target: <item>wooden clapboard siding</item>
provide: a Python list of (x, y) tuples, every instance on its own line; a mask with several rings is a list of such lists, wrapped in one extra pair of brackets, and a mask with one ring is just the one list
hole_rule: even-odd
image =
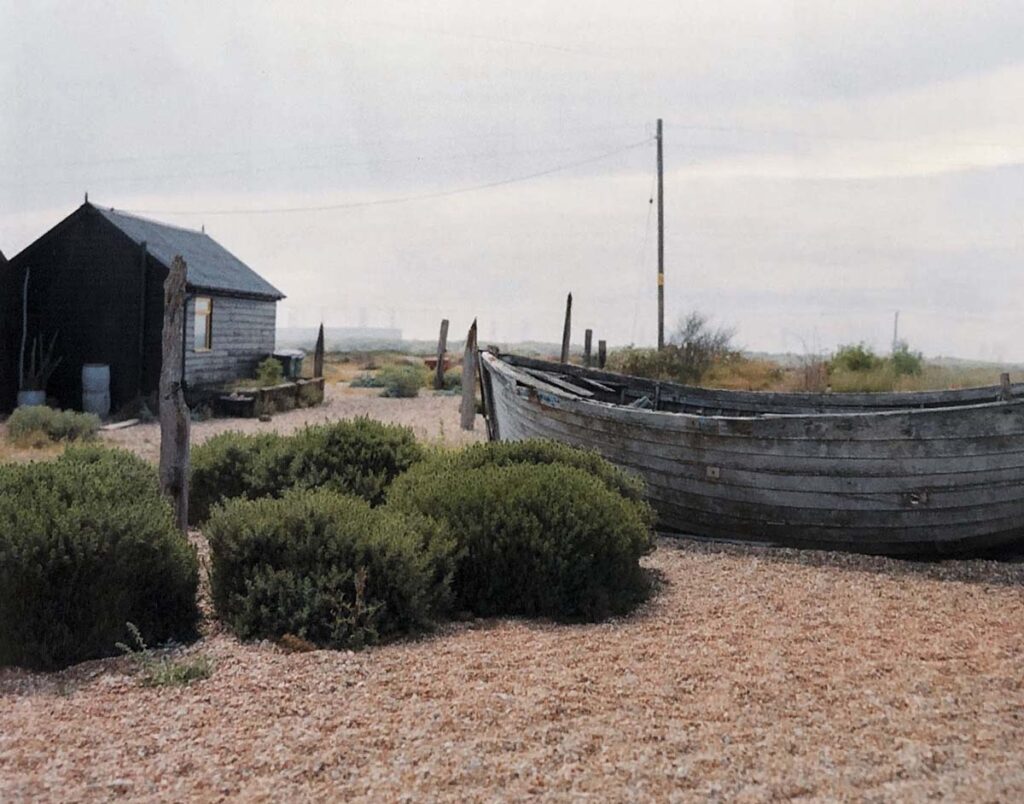
[[(482, 363), (490, 433), (501, 440), (548, 438), (595, 449), (613, 462), (644, 477), (650, 498), (665, 529), (708, 536), (764, 540), (788, 544), (891, 554), (946, 553), (996, 545), (1024, 538), (1024, 400), (988, 401), (989, 389), (944, 393), (945, 407), (935, 407), (936, 393), (929, 392), (925, 406), (917, 396), (909, 406), (840, 405), (829, 412), (778, 413), (779, 407), (798, 407), (791, 401), (768, 400), (767, 411), (754, 412), (749, 393), (740, 392), (742, 405), (753, 411), (744, 415), (714, 416), (627, 408), (583, 397), (529, 372), (541, 363), (533, 360), (528, 366), (484, 353)], [(716, 403), (733, 411), (740, 405), (727, 392), (716, 392)], [(592, 376), (602, 382), (624, 383), (622, 376), (597, 371)], [(584, 370), (566, 374), (583, 380), (592, 375)]]
[(215, 384), (254, 376), (258, 363), (275, 350), (276, 303), (272, 301), (256, 300), (210, 294), (196, 293), (195, 296), (208, 296), (213, 299), (212, 326), (212, 349), (208, 351), (196, 351), (194, 344), (195, 324), (195, 297), (189, 298), (185, 335), (186, 357), (185, 363), (186, 381), (193, 386)]

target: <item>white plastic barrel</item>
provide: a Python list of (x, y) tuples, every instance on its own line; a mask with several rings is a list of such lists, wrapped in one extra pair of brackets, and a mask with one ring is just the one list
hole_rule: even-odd
[(83, 411), (94, 413), (103, 418), (110, 413), (110, 370), (108, 364), (84, 364), (82, 368)]

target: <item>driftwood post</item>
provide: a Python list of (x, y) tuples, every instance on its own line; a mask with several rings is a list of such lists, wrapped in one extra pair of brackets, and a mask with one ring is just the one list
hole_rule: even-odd
[(164, 313), (162, 335), (162, 359), (159, 389), (160, 398), (159, 405), (161, 433), (159, 475), (162, 492), (170, 499), (177, 526), (186, 533), (188, 522), (188, 487), (190, 418), (183, 390), (184, 328), (186, 305), (186, 264), (180, 256), (175, 256), (164, 286)]
[(313, 376), (315, 378), (323, 377), (324, 349), (324, 327), (322, 322), (320, 325), (314, 353)]
[(476, 414), (476, 403), (475, 392), (477, 372), (476, 368), (477, 354), (477, 322), (475, 318), (467, 334), (462, 371), (462, 396), (460, 409), (462, 430), (473, 431)]
[(592, 329), (585, 329), (584, 350), (584, 363), (585, 367), (590, 368), (592, 365)]
[(569, 363), (569, 358), (571, 331), (572, 294), (568, 293), (567, 299), (560, 360), (561, 363)]
[(437, 363), (435, 371), (434, 386), (435, 391), (444, 389), (444, 362), (449, 324), (448, 319), (442, 319), (439, 336), (437, 351)]
[(606, 364), (607, 353), (606, 342), (605, 340), (599, 340), (598, 345), (598, 364), (599, 368), (604, 369)]

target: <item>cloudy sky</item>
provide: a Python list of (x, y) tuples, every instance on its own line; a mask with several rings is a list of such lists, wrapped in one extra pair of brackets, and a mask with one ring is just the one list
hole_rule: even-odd
[(574, 292), (576, 323), (615, 343), (651, 344), (655, 335), (654, 120), (665, 118), (667, 303), (669, 323), (695, 307), (736, 328), (741, 345), (754, 350), (812, 352), (859, 339), (887, 349), (897, 308), (904, 337), (927, 353), (1024, 362), (1024, 7), (1017, 0), (652, 2), (434, 0), (426, 2), (55, 2), (0, 0), (0, 248), (10, 257), (78, 206), (87, 190), (92, 202), (207, 231), (288, 294), (279, 324), (398, 324), (409, 337), (432, 337), (443, 315), (459, 333), (478, 315), (485, 338), (559, 340), (565, 292)]

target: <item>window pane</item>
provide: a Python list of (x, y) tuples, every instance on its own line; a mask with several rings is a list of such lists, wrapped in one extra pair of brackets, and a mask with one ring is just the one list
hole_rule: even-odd
[(211, 325), (212, 319), (212, 300), (208, 297), (197, 297), (195, 301), (194, 332), (194, 350), (206, 350), (212, 348), (211, 337), (212, 329)]

